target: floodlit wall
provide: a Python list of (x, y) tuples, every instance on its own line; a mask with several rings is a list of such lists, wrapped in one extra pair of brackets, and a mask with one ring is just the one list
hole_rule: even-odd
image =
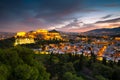
[(28, 44), (35, 43), (34, 39), (32, 38), (20, 38), (15, 40), (15, 45), (14, 43), (15, 46), (19, 44)]

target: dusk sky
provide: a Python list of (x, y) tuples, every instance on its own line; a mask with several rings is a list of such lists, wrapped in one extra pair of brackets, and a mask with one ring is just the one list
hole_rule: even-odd
[(119, 27), (120, 25), (120, 0), (0, 0), (0, 32), (9, 32), (28, 31), (40, 29), (45, 29), (50, 30), (55, 29), (60, 31), (73, 32), (82, 32), (94, 29), (105, 28), (110, 28)]

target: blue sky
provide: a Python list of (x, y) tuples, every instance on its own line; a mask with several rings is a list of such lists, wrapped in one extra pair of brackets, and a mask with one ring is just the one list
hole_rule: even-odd
[(47, 29), (49, 30), (54, 29), (62, 31), (75, 32), (82, 32), (94, 29), (103, 28), (110, 28), (119, 27), (120, 25), (120, 0), (0, 0), (0, 31), (5, 32), (12, 32), (25, 31), (29, 31), (39, 29)]

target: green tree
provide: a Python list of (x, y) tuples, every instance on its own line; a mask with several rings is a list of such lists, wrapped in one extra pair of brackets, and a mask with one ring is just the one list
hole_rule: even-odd
[(26, 64), (22, 64), (24, 65), (18, 65), (15, 69), (14, 73), (16, 80), (18, 79), (19, 80), (25, 80), (30, 79), (30, 77), (33, 71), (32, 72), (33, 69), (28, 65)]
[(12, 38), (4, 39), (5, 40), (0, 40), (0, 48), (5, 49), (13, 47), (15, 40), (15, 38), (13, 36)]
[(76, 73), (74, 66), (72, 62), (67, 62), (69, 63), (65, 63), (62, 68), (62, 72), (64, 73), (67, 72)]
[(111, 79), (112, 73), (113, 73), (113, 69), (111, 67), (98, 63), (93, 63), (92, 66), (92, 68), (94, 75), (101, 75), (106, 78)]
[(22, 59), (21, 59), (16, 51), (9, 49), (5, 49), (3, 56), (3, 60), (2, 60), (4, 64), (7, 64), (14, 68), (15, 67), (20, 64), (23, 64), (24, 63)]
[(120, 66), (120, 60), (118, 60), (118, 64), (116, 65)]
[(34, 55), (32, 54), (34, 54), (33, 50), (23, 47), (17, 46), (17, 47), (10, 49), (16, 51), (21, 59), (27, 64), (32, 65), (34, 64)]
[(49, 75), (50, 77), (49, 73), (46, 72), (46, 69), (40, 61), (35, 60), (34, 52), (31, 50), (30, 49), (18, 46), (17, 47), (3, 50), (0, 50), (0, 56), (1, 54), (0, 59), (0, 80), (49, 80)]
[(112, 80), (120, 80), (120, 67), (115, 67), (114, 71), (112, 75)]
[(70, 72), (66, 72), (65, 74), (64, 72), (63, 79), (61, 80), (85, 80), (81, 77), (79, 77), (74, 74), (73, 74)]
[(103, 57), (102, 63), (105, 65), (106, 65), (106, 57)]
[(94, 77), (98, 80), (109, 80), (105, 78), (101, 75), (97, 75)]
[(47, 62), (47, 66), (46, 64), (47, 67), (47, 71), (51, 73), (51, 78), (57, 77), (55, 76), (58, 75), (59, 69), (60, 68), (59, 63), (59, 59), (56, 55), (52, 54), (50, 54), (50, 56)]
[(79, 71), (83, 69), (83, 67), (85, 67), (87, 63), (88, 62), (87, 57), (86, 57), (82, 54), (81, 53), (79, 60), (77, 60), (74, 62), (74, 66), (77, 72), (78, 71)]
[(50, 78), (50, 74), (46, 72), (46, 68), (44, 67), (42, 63), (35, 62), (35, 67), (38, 69), (39, 73), (38, 78), (37, 80), (49, 80)]
[(7, 80), (9, 78), (11, 71), (10, 70), (10, 66), (2, 64), (0, 64), (0, 80)]

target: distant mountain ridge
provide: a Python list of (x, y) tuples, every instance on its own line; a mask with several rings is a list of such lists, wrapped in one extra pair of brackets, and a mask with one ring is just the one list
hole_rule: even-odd
[(84, 33), (84, 34), (89, 35), (120, 35), (120, 27), (116, 27), (118, 28), (107, 28), (97, 29), (85, 32)]

